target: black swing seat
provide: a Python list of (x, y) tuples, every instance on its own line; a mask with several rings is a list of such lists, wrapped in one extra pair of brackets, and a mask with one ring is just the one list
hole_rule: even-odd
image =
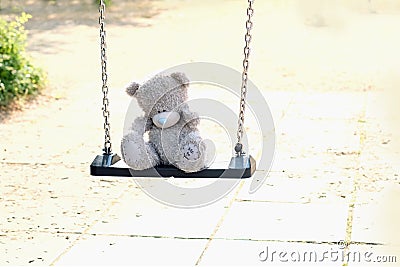
[(248, 178), (252, 176), (256, 169), (256, 163), (252, 156), (234, 156), (231, 160), (227, 168), (223, 166), (218, 166), (218, 164), (213, 164), (208, 168), (198, 172), (191, 173), (187, 173), (173, 166), (167, 165), (162, 165), (152, 168), (144, 170), (134, 170), (129, 168), (121, 159), (117, 154), (104, 154), (102, 155), (97, 155), (96, 157), (90, 166), (90, 174), (93, 176), (109, 176), (132, 177), (164, 177), (187, 178), (235, 178), (237, 179)]

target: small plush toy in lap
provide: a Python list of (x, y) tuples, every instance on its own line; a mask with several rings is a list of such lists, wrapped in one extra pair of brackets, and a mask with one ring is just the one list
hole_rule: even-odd
[[(169, 75), (161, 74), (155, 76), (141, 85), (134, 82), (130, 84), (126, 90), (129, 95), (136, 98), (139, 105), (144, 112), (144, 116), (136, 118), (133, 123), (130, 132), (123, 137), (121, 145), (122, 156), (126, 164), (131, 168), (135, 170), (144, 170), (161, 164), (168, 165), (172, 165), (186, 172), (196, 172), (206, 168), (206, 146), (198, 131), (199, 118), (197, 113), (190, 111), (189, 107), (186, 102), (188, 98), (187, 91), (190, 82), (184, 73), (177, 72)], [(147, 131), (150, 139), (145, 143), (144, 135)]]

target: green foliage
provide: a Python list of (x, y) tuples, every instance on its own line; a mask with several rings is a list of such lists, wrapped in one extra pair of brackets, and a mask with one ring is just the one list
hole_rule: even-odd
[[(111, 2), (113, 1), (109, 0), (104, 0), (104, 4), (107, 6), (111, 5)], [(94, 1), (98, 4), (100, 4), (100, 0), (96, 0)]]
[(16, 17), (15, 20), (8, 22), (0, 17), (0, 107), (5, 106), (14, 100), (27, 95), (35, 95), (44, 85), (46, 78), (42, 70), (32, 65), (29, 59), (26, 55), (25, 51), (27, 36), (24, 25), (31, 16), (23, 12), (20, 17)]

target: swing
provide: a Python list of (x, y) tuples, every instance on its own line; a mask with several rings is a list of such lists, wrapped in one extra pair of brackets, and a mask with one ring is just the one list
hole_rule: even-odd
[(103, 154), (96, 156), (90, 166), (90, 174), (94, 176), (109, 176), (132, 177), (165, 177), (188, 178), (231, 178), (238, 179), (251, 177), (256, 169), (256, 163), (254, 159), (243, 151), (242, 141), (247, 87), (250, 45), (251, 37), (250, 33), (253, 23), (251, 19), (254, 12), (253, 5), (254, 0), (248, 0), (245, 41), (243, 67), (241, 90), (240, 109), (238, 121), (237, 138), (237, 142), (234, 148), (235, 154), (232, 158), (228, 166), (217, 166), (217, 163), (213, 163), (209, 168), (197, 172), (187, 173), (171, 165), (161, 165), (145, 170), (134, 170), (128, 167), (118, 155), (112, 152), (112, 148), (110, 134), (110, 123), (109, 118), (110, 114), (108, 109), (109, 103), (108, 95), (107, 74), (105, 27), (105, 5), (104, 0), (100, 0), (99, 12), (101, 60), (102, 74), (102, 85), (103, 101), (102, 112), (104, 119), (104, 125), (105, 139), (104, 143)]

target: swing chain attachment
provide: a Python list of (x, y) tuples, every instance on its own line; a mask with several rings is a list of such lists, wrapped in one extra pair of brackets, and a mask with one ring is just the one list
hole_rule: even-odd
[(100, 35), (100, 46), (101, 56), (102, 78), (102, 91), (103, 95), (102, 106), (102, 112), (104, 120), (104, 128), (105, 134), (104, 149), (103, 147), (104, 154), (110, 155), (112, 151), (111, 139), (110, 134), (110, 119), (109, 104), (108, 93), (109, 89), (107, 83), (108, 76), (107, 73), (106, 39), (105, 22), (105, 5), (104, 0), (100, 0), (99, 9), (100, 17), (99, 15)]
[(247, 16), (246, 27), (245, 41), (244, 54), (243, 66), (242, 79), (241, 90), (240, 109), (238, 122), (237, 137), (237, 143), (234, 149), (237, 155), (239, 156), (244, 154), (242, 142), (245, 113), (246, 98), (247, 92), (248, 70), (249, 64), (250, 46), (251, 38), (252, 40), (251, 30), (253, 26), (252, 17), (254, 13), (253, 4), (255, 0), (248, 0)]

